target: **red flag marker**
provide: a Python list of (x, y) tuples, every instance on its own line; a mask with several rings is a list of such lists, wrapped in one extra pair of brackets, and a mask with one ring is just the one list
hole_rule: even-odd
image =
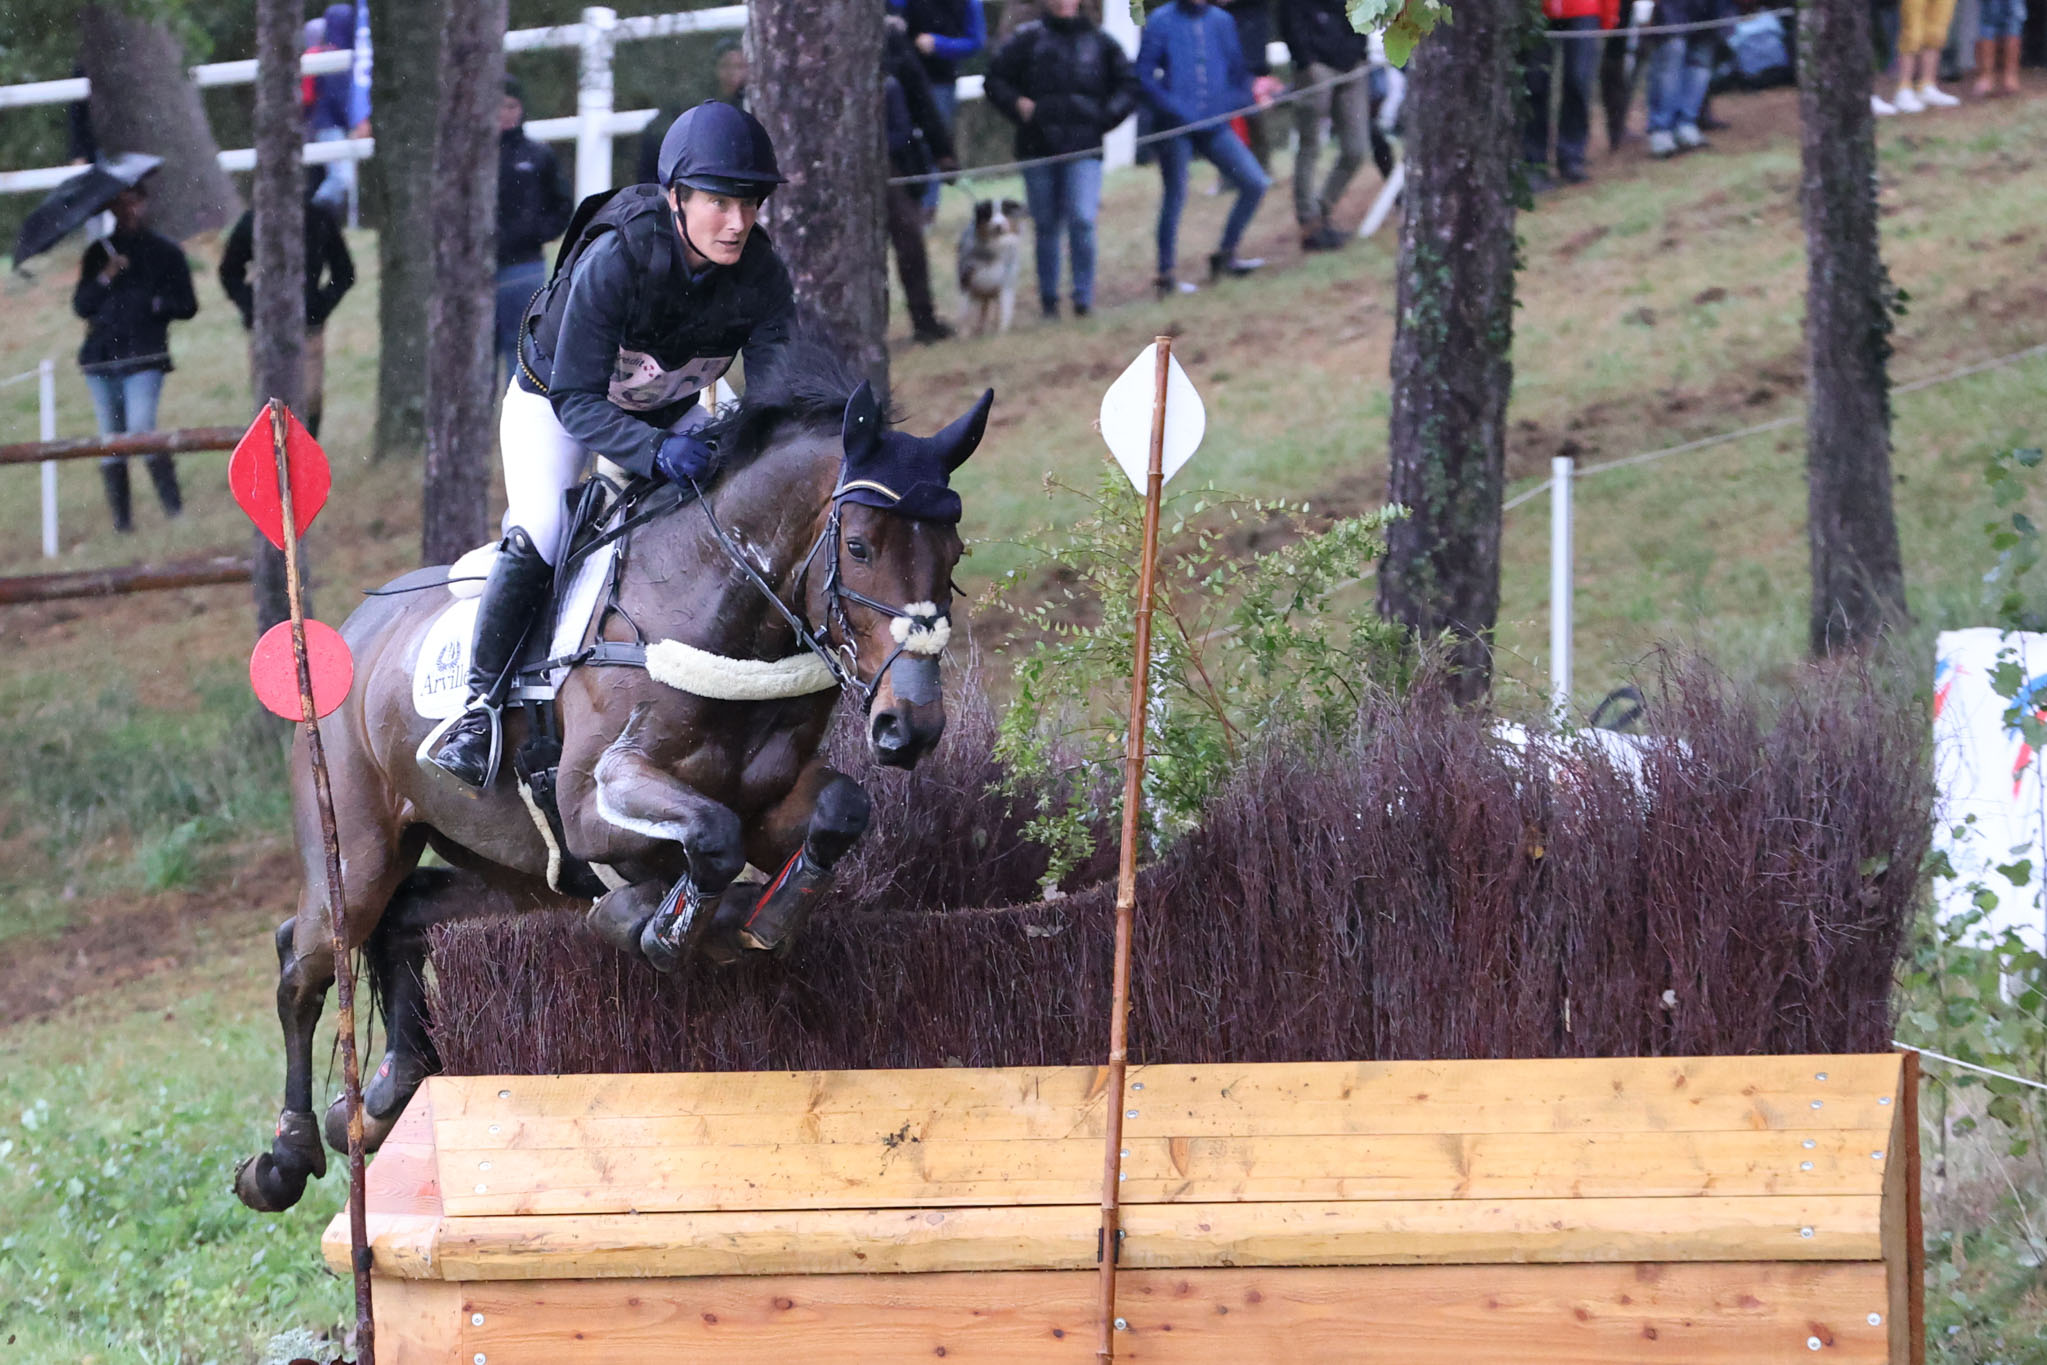
[[(265, 708), (290, 721), (302, 720), (302, 700), (289, 620), (267, 630), (256, 646), (250, 660), (250, 681), (258, 699)], [(349, 692), (354, 677), (352, 655), (339, 632), (319, 621), (310, 619), (303, 622), (315, 717), (325, 717), (338, 708)]]
[[(267, 539), (284, 550), (282, 503), (270, 415), (267, 409), (260, 412), (231, 455), (228, 472), (231, 494)], [(285, 411), (287, 457), (296, 532), (302, 536), (324, 505), (331, 487), (331, 468), (322, 448), (294, 414)], [(294, 710), (288, 718), (299, 718)]]

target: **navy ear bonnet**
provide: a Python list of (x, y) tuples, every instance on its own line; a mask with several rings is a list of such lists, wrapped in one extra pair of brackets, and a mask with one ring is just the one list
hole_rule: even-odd
[(881, 406), (870, 384), (863, 383), (847, 403), (842, 434), (844, 457), (836, 500), (856, 503), (920, 519), (957, 523), (961, 515), (961, 499), (949, 485), (949, 474), (970, 456), (983, 438), (994, 395), (990, 388), (965, 415), (929, 438), (886, 429)]

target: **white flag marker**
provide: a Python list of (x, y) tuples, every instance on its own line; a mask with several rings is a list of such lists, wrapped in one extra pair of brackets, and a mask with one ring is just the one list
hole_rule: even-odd
[[(1100, 412), (1100, 431), (1115, 460), (1141, 496), (1146, 492), (1149, 451), (1153, 429), (1156, 394), (1157, 343), (1147, 346), (1105, 393)], [(1163, 480), (1170, 480), (1196, 451), (1205, 432), (1205, 410), (1197, 390), (1177, 359), (1169, 355), (1162, 468)]]

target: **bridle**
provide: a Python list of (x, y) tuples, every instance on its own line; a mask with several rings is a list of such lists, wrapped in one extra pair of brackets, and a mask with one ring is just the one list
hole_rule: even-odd
[[(798, 606), (792, 608), (753, 565), (717, 517), (709, 495), (692, 480), (691, 485), (714, 536), (727, 555), (791, 627), (800, 642), (823, 662), (842, 689), (858, 695), (863, 711), (870, 710), (882, 681), (905, 653), (934, 660), (950, 632), (949, 611), (934, 606), (927, 612), (879, 601), (844, 583), (841, 560), (843, 505), (848, 494), (863, 488), (881, 488), (867, 481), (846, 482), (843, 460), (824, 524), (794, 573), (792, 587)], [(867, 681), (859, 677), (854, 629), (845, 605), (850, 602), (888, 618), (895, 646)], [(825, 621), (813, 627), (803, 615), (804, 583), (821, 552), (828, 564), (824, 586)], [(836, 629), (840, 641), (835, 645), (831, 637)]]

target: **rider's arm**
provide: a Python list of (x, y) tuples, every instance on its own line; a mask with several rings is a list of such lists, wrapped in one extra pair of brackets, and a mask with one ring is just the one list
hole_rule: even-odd
[(770, 371), (778, 361), (793, 332), (796, 313), (793, 286), (785, 266), (779, 256), (769, 252), (765, 257), (758, 286), (761, 305), (760, 318), (751, 329), (740, 353), (745, 367), (746, 382), (750, 387), (756, 377)]
[(548, 383), (550, 399), (562, 427), (581, 447), (611, 459), (641, 477), (651, 476), (656, 452), (667, 433), (610, 402), (609, 389), (637, 287), (631, 262), (617, 232), (609, 232), (586, 249), (574, 267)]

